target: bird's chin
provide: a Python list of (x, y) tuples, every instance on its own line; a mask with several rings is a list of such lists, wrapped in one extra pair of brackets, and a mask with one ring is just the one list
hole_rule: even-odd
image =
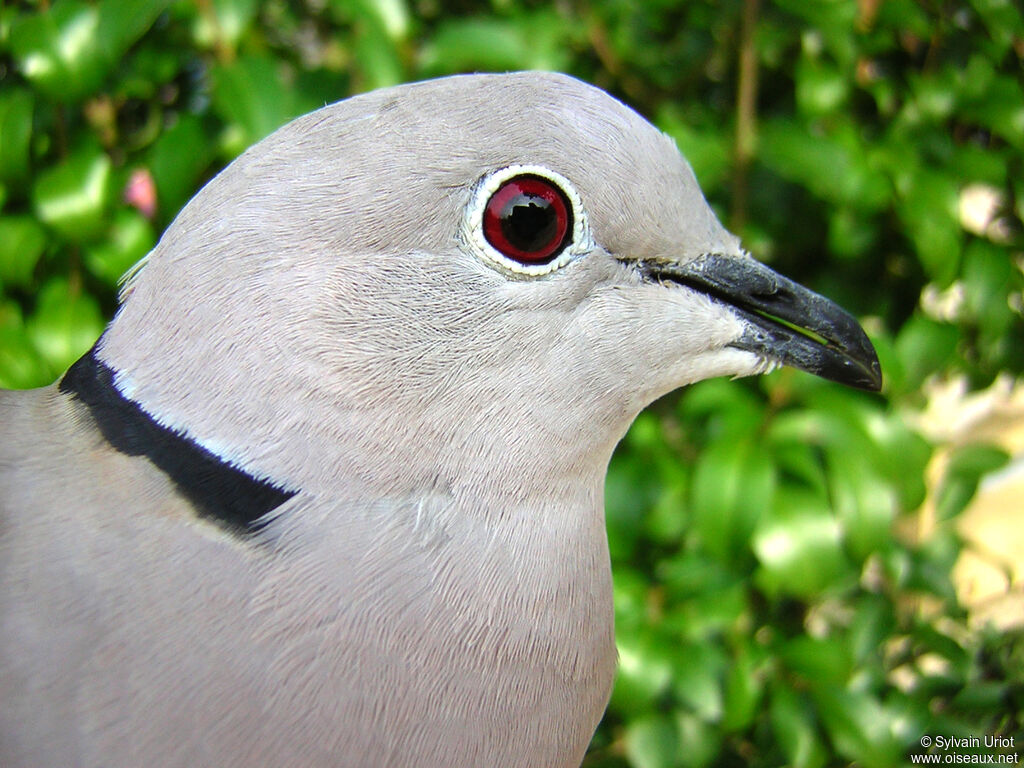
[(710, 360), (701, 370), (700, 374), (694, 378), (694, 382), (713, 377), (726, 376), (733, 378), (740, 378), (759, 375), (768, 373), (782, 366), (780, 360), (748, 350), (731, 347), (725, 347), (708, 356)]
[(724, 347), (686, 358), (673, 365), (668, 376), (651, 394), (650, 402), (670, 392), (706, 379), (719, 377), (740, 378), (768, 373), (781, 366), (780, 362), (772, 358), (762, 356), (752, 352), (731, 347)]

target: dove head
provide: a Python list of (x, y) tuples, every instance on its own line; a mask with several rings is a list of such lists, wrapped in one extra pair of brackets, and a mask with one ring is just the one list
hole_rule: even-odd
[(688, 165), (669, 138), (605, 92), (561, 74), (522, 73), (454, 77), (377, 91), (334, 104), (296, 120), (248, 150), (192, 199), (124, 288), (121, 309), (96, 348), (121, 393), (158, 420), (239, 468), (293, 488), (325, 493), (344, 476), (347, 487), (404, 493), (427, 484), (480, 492), (500, 472), (506, 492), (525, 494), (530, 477), (547, 476), (549, 485), (581, 475), (602, 477), (610, 452), (641, 408), (671, 389), (713, 376), (756, 374), (783, 362), (858, 386), (878, 388), (877, 359), (856, 323), (835, 306), (753, 261), (711, 212)]

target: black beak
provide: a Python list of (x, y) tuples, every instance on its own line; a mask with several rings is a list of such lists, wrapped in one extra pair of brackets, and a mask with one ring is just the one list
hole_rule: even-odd
[(671, 262), (639, 262), (635, 264), (646, 278), (681, 284), (704, 293), (727, 305), (747, 322), (747, 330), (731, 345), (833, 381), (869, 391), (880, 391), (882, 380), (880, 365), (875, 350), (862, 328), (852, 316), (833, 302), (778, 274), (752, 258), (707, 254), (682, 264)]

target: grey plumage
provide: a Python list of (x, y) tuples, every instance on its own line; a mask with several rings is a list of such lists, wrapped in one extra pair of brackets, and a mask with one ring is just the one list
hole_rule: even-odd
[[(111, 445), (82, 397), (55, 387), (0, 395), (0, 754), (1, 765), (159, 766), (577, 766), (605, 707), (615, 664), (609, 563), (603, 515), (603, 480), (611, 452), (641, 407), (674, 388), (712, 376), (756, 374), (784, 361), (859, 386), (878, 388), (878, 361), (858, 326), (837, 307), (756, 265), (715, 218), (673, 142), (609, 95), (562, 75), (522, 73), (450, 78), (361, 95), (300, 118), (246, 152), (189, 203), (125, 287), (120, 310), (96, 346), (95, 359), (113, 371), (115, 390), (149, 418), (235, 469), (291, 495), (244, 534), (197, 514), (193, 498), (155, 462)], [(575, 226), (564, 254), (542, 275), (495, 258), (481, 232), (482, 189), (515, 164), (565, 184)], [(816, 331), (827, 345), (765, 318), (765, 312)]]

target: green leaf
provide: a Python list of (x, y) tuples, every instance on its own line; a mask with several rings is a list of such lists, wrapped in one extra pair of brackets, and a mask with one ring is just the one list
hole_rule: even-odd
[(280, 63), (267, 56), (243, 56), (233, 62), (216, 66), (211, 70), (213, 106), (234, 131), (227, 147), (228, 153), (233, 156), (272, 132), (295, 116), (295, 106), (291, 91), (285, 88), (279, 71)]
[(876, 551), (889, 544), (892, 538), (891, 527), (897, 511), (897, 499), (894, 490), (872, 467), (867, 456), (852, 450), (830, 450), (829, 474), (833, 512), (842, 524), (844, 541), (855, 562), (861, 563)]
[[(770, 427), (766, 437), (766, 447), (776, 463), (782, 482), (794, 485), (813, 493), (824, 501), (827, 497), (825, 466), (818, 448), (801, 440), (780, 439), (780, 433)], [(773, 428), (776, 422), (772, 422)]]
[(33, 206), (37, 217), (65, 239), (74, 243), (84, 243), (94, 238), (104, 229), (106, 211), (110, 197), (111, 162), (105, 153), (93, 145), (85, 145), (57, 166), (39, 174), (32, 191)]
[(860, 431), (849, 414), (850, 403), (845, 401), (842, 408), (836, 408), (834, 402), (828, 407), (830, 399), (826, 398), (815, 406), (803, 409), (794, 409), (781, 413), (769, 424), (768, 437), (770, 445), (796, 443), (830, 449), (870, 450), (871, 440)]
[[(632, 556), (643, 532), (645, 513), (654, 504), (661, 490), (657, 478), (649, 471), (649, 467), (634, 458), (624, 449), (619, 449), (610, 463), (605, 481), (605, 506), (610, 548), (612, 559), (617, 562), (626, 560)], [(624, 441), (628, 444), (637, 440), (636, 436), (650, 429), (654, 430), (656, 440), (660, 441), (656, 420), (652, 414), (642, 413), (634, 423)], [(676, 514), (685, 514), (685, 510), (681, 509)]]
[[(826, 49), (834, 55), (843, 68), (849, 70), (852, 66), (856, 52), (855, 37), (845, 32), (856, 27), (858, 8), (856, 4), (844, 2), (801, 2), (801, 0), (777, 0), (778, 4), (794, 15), (805, 20), (805, 36), (823, 40)], [(816, 56), (816, 45), (805, 45), (804, 56)]]
[(677, 648), (670, 646), (661, 637), (642, 627), (627, 632), (621, 627), (616, 627), (616, 640), (619, 662), (610, 704), (618, 711), (633, 715), (651, 710), (672, 684), (674, 663), (678, 654)]
[(878, 6), (878, 25), (883, 28), (887, 28), (922, 39), (927, 39), (934, 31), (934, 20), (927, 12), (924, 6), (914, 0), (888, 0)]
[(799, 110), (806, 115), (813, 117), (830, 113), (838, 109), (847, 101), (849, 93), (849, 84), (843, 73), (829, 63), (819, 60), (811, 60), (802, 57), (797, 64), (795, 75), (796, 79), (796, 97)]
[(964, 116), (986, 127), (1018, 149), (1024, 148), (1024, 101), (1020, 98), (1021, 84), (1016, 76), (998, 75), (990, 85), (983, 98), (964, 108)]
[(151, 226), (144, 216), (132, 209), (120, 208), (115, 215), (115, 219), (107, 238), (103, 241), (87, 247), (85, 255), (85, 264), (90, 272), (111, 286), (117, 285), (121, 277), (155, 245), (156, 239)]
[(405, 80), (405, 73), (398, 47), (392, 39), (381, 29), (375, 26), (369, 26), (356, 36), (356, 50), (359, 66), (363, 74), (363, 90), (369, 90), (395, 85)]
[(729, 732), (739, 732), (749, 728), (756, 718), (763, 693), (762, 671), (755, 655), (745, 641), (742, 641), (726, 673), (723, 707), (722, 724), (723, 729)]
[(11, 33), (11, 49), (20, 70), (32, 84), (58, 102), (75, 101), (93, 92), (107, 73), (110, 63), (104, 55), (99, 36), (99, 11), (97, 7), (75, 0), (60, 0), (44, 12), (23, 15), (13, 23)]
[(894, 608), (890, 601), (878, 596), (865, 595), (856, 604), (855, 613), (849, 628), (849, 636), (846, 644), (852, 657), (853, 662), (858, 665), (867, 665), (878, 659), (878, 650), (894, 630), (895, 621)]
[(927, 274), (940, 286), (947, 286), (954, 277), (959, 264), (962, 244), (962, 234), (958, 216), (959, 189), (956, 179), (942, 172), (926, 169), (906, 172), (899, 187), (900, 193), (897, 203), (897, 211), (915, 247), (916, 252)]
[(522, 61), (527, 54), (528, 42), (523, 37), (519, 27), (506, 19), (465, 18), (444, 20), (431, 41), (426, 59), (438, 69), (457, 70), (473, 66), (488, 70), (496, 70), (518, 68), (514, 62)]
[(786, 764), (795, 768), (822, 768), (826, 763), (828, 755), (815, 723), (814, 710), (810, 703), (783, 685), (775, 685), (771, 695), (770, 716), (773, 733), (786, 758)]
[(675, 103), (670, 102), (662, 105), (655, 121), (658, 126), (674, 139), (680, 151), (687, 159), (704, 192), (709, 196), (726, 185), (732, 168), (732, 156), (727, 134), (720, 130), (699, 130), (691, 127), (686, 123), (681, 110)]
[(872, 453), (874, 470), (883, 473), (898, 496), (898, 506), (901, 511), (917, 509), (924, 501), (927, 491), (925, 475), (932, 453), (932, 448), (922, 435), (908, 426), (902, 418), (894, 418), (890, 415), (876, 414), (866, 420), (866, 430), (874, 447)]
[(758, 444), (751, 440), (720, 440), (709, 445), (699, 458), (694, 470), (691, 503), (694, 533), (705, 548), (722, 562), (730, 562), (749, 550), (750, 535), (773, 501), (776, 482), (774, 465)]
[(753, 548), (760, 566), (756, 575), (757, 583), (770, 594), (809, 598), (818, 594), (849, 573), (849, 566), (842, 547), (842, 530), (838, 521), (826, 510), (807, 505), (809, 500), (799, 494), (780, 492), (775, 513), (758, 527), (753, 537)]
[(977, 50), (969, 56), (965, 66), (957, 66), (957, 89), (960, 100), (968, 103), (985, 99), (990, 92), (997, 75), (995, 64), (991, 57)]
[(646, 612), (649, 594), (652, 587), (648, 576), (625, 562), (621, 567), (613, 568), (613, 583), (614, 605), (616, 613), (616, 627), (626, 632), (632, 632), (646, 624)]
[(626, 756), (633, 768), (673, 768), (678, 765), (679, 740), (678, 727), (668, 715), (653, 714), (632, 721), (626, 726), (624, 742)]
[(939, 520), (948, 520), (960, 514), (974, 496), (981, 479), (987, 474), (1005, 465), (1010, 458), (1004, 450), (993, 446), (981, 444), (970, 444), (957, 449), (951, 456), (938, 492), (936, 504), (936, 512)]
[(59, 374), (91, 347), (103, 330), (104, 320), (94, 297), (70, 289), (68, 282), (62, 279), (54, 279), (45, 285), (39, 293), (35, 310), (26, 323), (29, 338), (54, 375)]
[(89, 4), (75, 0), (60, 0), (42, 12), (23, 15), (13, 23), (11, 33), (11, 48), (20, 69), (27, 79), (49, 97), (61, 102), (78, 100), (95, 92), (126, 51), (153, 23), (159, 14), (170, 4), (170, 0), (120, 0)]
[(979, 480), (986, 474), (1002, 467), (1007, 463), (1009, 457), (1005, 450), (995, 446), (986, 444), (970, 444), (959, 448), (952, 454), (946, 468), (946, 475), (951, 476), (955, 475), (975, 480)]
[(839, 753), (867, 768), (886, 768), (903, 765), (903, 749), (895, 735), (893, 718), (877, 700), (868, 693), (846, 690), (821, 688), (815, 691), (815, 698), (820, 715), (832, 742)]
[(964, 688), (954, 697), (953, 704), (958, 709), (974, 710), (983, 716), (991, 712), (1005, 711), (1010, 704), (1010, 698), (1013, 694), (1012, 686), (1005, 681), (977, 681)]
[(999, 343), (1015, 320), (1015, 315), (1008, 300), (1011, 292), (1015, 289), (1019, 292), (1023, 286), (1020, 270), (1015, 269), (1004, 248), (979, 240), (973, 240), (964, 252), (962, 275), (965, 314), (977, 322), (985, 334), (987, 345)]
[(736, 381), (717, 378), (697, 383), (687, 388), (679, 403), (679, 414), (685, 421), (700, 418), (708, 420), (710, 433), (717, 439), (753, 440), (765, 422), (765, 404), (749, 390)]
[(862, 257), (875, 246), (879, 236), (879, 227), (874, 217), (863, 215), (856, 207), (846, 205), (835, 208), (829, 215), (828, 247), (830, 252), (845, 259), (853, 260)]
[(108, 61), (115, 61), (152, 26), (159, 15), (171, 4), (172, 0), (106, 0), (98, 4), (99, 14), (98, 34)]
[(184, 114), (152, 145), (149, 164), (157, 191), (158, 206), (161, 218), (166, 221), (174, 217), (187, 201), (205, 170), (209, 167), (214, 155), (214, 150), (211, 142), (204, 132), (199, 118), (193, 115)]
[(670, 483), (667, 478), (662, 490), (654, 504), (644, 516), (642, 521), (645, 533), (654, 541), (664, 545), (677, 544), (685, 536), (688, 520), (685, 505), (687, 494), (687, 488), (685, 468), (681, 467), (679, 472), (674, 474)]
[(29, 148), (32, 129), (34, 102), (32, 93), (26, 89), (9, 86), (0, 93), (0, 180), (7, 182), (20, 183), (27, 177), (29, 164)]
[(909, 562), (911, 567), (906, 576), (906, 585), (908, 589), (927, 592), (952, 606), (956, 604), (957, 597), (955, 587), (950, 577), (951, 571), (961, 552), (961, 542), (956, 532), (952, 527), (944, 526), (935, 530), (925, 542), (912, 552)]
[(839, 121), (827, 132), (806, 128), (791, 120), (769, 119), (761, 125), (758, 146), (759, 159), (768, 167), (784, 178), (800, 184), (825, 201), (866, 211), (878, 211), (889, 203), (891, 196), (889, 182), (876, 167), (855, 127), (847, 122)]
[(411, 15), (407, 3), (403, 0), (330, 0), (330, 7), (345, 21), (356, 20), (364, 21), (384, 34), (390, 42), (396, 43), (405, 39), (409, 32)]
[[(746, 586), (738, 581), (729, 585), (718, 587), (711, 583), (687, 597), (680, 607), (669, 612), (664, 621), (665, 627), (671, 627), (679, 636), (702, 641), (717, 637), (722, 633), (734, 628), (748, 617), (751, 611)], [(673, 593), (673, 599), (682, 599), (680, 595)]]
[(676, 759), (678, 764), (684, 768), (698, 768), (711, 765), (722, 748), (721, 737), (717, 729), (696, 715), (683, 711), (677, 711), (675, 718), (678, 735), (679, 747)]
[(919, 313), (912, 316), (901, 330), (896, 340), (896, 350), (905, 372), (906, 379), (905, 386), (916, 389), (932, 372), (948, 369), (957, 359), (957, 345), (960, 340), (960, 334), (956, 326), (931, 319)]
[(721, 719), (723, 707), (723, 683), (727, 662), (722, 652), (714, 645), (698, 642), (675, 647), (673, 655), (674, 663), (672, 684), (676, 697), (705, 722), (716, 722)]
[(443, 19), (423, 52), (423, 66), (430, 72), (454, 72), (471, 70), (498, 71), (530, 69), (535, 70), (564, 70), (567, 64), (565, 45), (566, 26), (555, 13), (541, 11), (511, 19), (481, 16)]
[(1003, 53), (1012, 46), (1016, 38), (1015, 31), (1019, 34), (1021, 22), (1020, 9), (1012, 3), (1005, 0), (971, 0), (970, 4), (983, 20), (988, 33), (998, 46), (999, 54)]
[(25, 215), (0, 216), (0, 285), (26, 287), (30, 285), (34, 271), (46, 245), (46, 234), (42, 227), (32, 217)]
[(46, 363), (39, 354), (26, 333), (18, 306), (12, 302), (0, 303), (0, 387), (7, 389), (24, 389), (46, 385), (53, 378)]
[(802, 677), (805, 683), (812, 689), (820, 686), (831, 687), (841, 687), (846, 684), (853, 672), (853, 663), (848, 645), (837, 638), (815, 638), (805, 635), (799, 635), (778, 646), (777, 651), (779, 657), (788, 668)]
[(195, 37), (200, 46), (230, 51), (234, 51), (242, 37), (249, 29), (258, 9), (258, 0), (214, 0), (204, 7), (206, 11), (196, 18)]
[(907, 107), (916, 111), (916, 118), (935, 124), (940, 124), (949, 118), (956, 106), (956, 84), (951, 76), (947, 77), (931, 73), (921, 76), (911, 77), (912, 93), (912, 99)]

